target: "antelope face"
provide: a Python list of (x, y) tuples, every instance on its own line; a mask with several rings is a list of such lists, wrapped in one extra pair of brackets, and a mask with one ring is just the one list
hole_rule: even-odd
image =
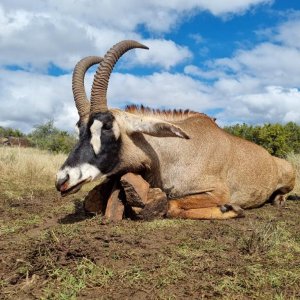
[(120, 132), (119, 127), (112, 113), (108, 111), (106, 112), (97, 113), (91, 116), (89, 121), (85, 127), (80, 127), (81, 129), (78, 143), (74, 148), (63, 165), (58, 172), (56, 178), (56, 189), (61, 192), (62, 196), (77, 192), (84, 184), (99, 178), (104, 179), (110, 174), (118, 163), (121, 143)]
[[(100, 177), (105, 178), (114, 168), (118, 162), (118, 155), (120, 151), (120, 131), (113, 115), (108, 109), (106, 96), (109, 79), (113, 68), (118, 59), (126, 52), (134, 48), (140, 48), (147, 49), (149, 48), (135, 41), (127, 40), (114, 45), (106, 54), (104, 59), (101, 57), (88, 57), (78, 62), (74, 69), (72, 83), (74, 98), (75, 102), (80, 118), (78, 125), (79, 131), (79, 141), (57, 174), (56, 181), (56, 188), (64, 195), (78, 191), (84, 183), (88, 182)], [(87, 69), (94, 64), (101, 62), (94, 77), (91, 94), (90, 104), (84, 90), (84, 75)]]
[[(68, 194), (77, 192), (84, 184), (97, 178), (105, 178), (114, 173), (114, 169), (118, 164), (120, 156), (121, 143), (120, 130), (122, 128), (122, 134), (130, 134), (137, 132), (159, 137), (170, 136), (185, 138), (190, 138), (179, 127), (163, 121), (145, 117), (136, 116), (122, 112), (113, 113), (108, 109), (106, 97), (109, 79), (114, 66), (118, 60), (123, 54), (131, 49), (136, 48), (149, 49), (146, 46), (131, 40), (127, 40), (114, 45), (106, 54), (104, 58), (98, 57), (88, 57), (82, 60), (75, 66), (72, 83), (75, 103), (80, 117), (78, 125), (79, 131), (79, 141), (57, 174), (56, 181), (56, 188), (63, 196)], [(84, 89), (84, 75), (89, 66), (101, 62), (95, 74), (92, 88), (90, 105), (87, 99)]]
[[(57, 174), (56, 185), (57, 190), (59, 190), (63, 196), (72, 193), (76, 192), (86, 183), (99, 178), (103, 179), (116, 173), (116, 170), (123, 171), (119, 168), (115, 168), (120, 164), (122, 142), (130, 139), (125, 139), (125, 135), (129, 137), (134, 134), (140, 133), (156, 137), (172, 137), (176, 138), (189, 139), (189, 137), (182, 129), (175, 125), (155, 118), (144, 116), (139, 116), (125, 112), (114, 110), (114, 115), (111, 111), (96, 113), (92, 114), (86, 126), (82, 127), (79, 141)], [(128, 170), (132, 167), (133, 161), (122, 161), (123, 166)], [(136, 158), (134, 165), (138, 166), (143, 163)]]

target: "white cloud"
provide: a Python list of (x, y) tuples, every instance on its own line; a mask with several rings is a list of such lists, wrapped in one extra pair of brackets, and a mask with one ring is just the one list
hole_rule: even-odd
[[(122, 107), (128, 103), (141, 104), (153, 107), (182, 108), (188, 108), (200, 111), (204, 111), (219, 108), (224, 108), (217, 116), (218, 121), (222, 125), (238, 121), (251, 123), (300, 121), (300, 98), (300, 91), (296, 89), (277, 86), (262, 87), (258, 79), (248, 76), (237, 78), (225, 77), (217, 81), (213, 87), (205, 84), (184, 74), (174, 74), (163, 72), (141, 77), (129, 74), (113, 73), (110, 82), (108, 93), (109, 107)], [(71, 76), (67, 75), (56, 77), (25, 72), (2, 71), (0, 77), (0, 97), (1, 101), (0, 120), (0, 126), (11, 126), (29, 131), (32, 126), (48, 120), (54, 118), (56, 126), (63, 129), (72, 130), (78, 118), (71, 92)], [(86, 89), (89, 96), (94, 74), (88, 73), (86, 77)]]
[(215, 67), (228, 68), (235, 72), (239, 75), (244, 74), (260, 78), (263, 84), (268, 85), (280, 85), (282, 84), (291, 86), (296, 85), (300, 85), (300, 75), (299, 71), (300, 65), (300, 50), (284, 45), (278, 45), (270, 43), (263, 43), (250, 50), (244, 50), (238, 51), (236, 55), (231, 59), (221, 59), (215, 61)]
[[(69, 0), (61, 1), (57, 0), (45, 1), (39, 0), (35, 1), (3, 0), (0, 5), (0, 40), (1, 44), (0, 65), (18, 65), (26, 69), (40, 69), (45, 71), (51, 62), (64, 69), (70, 70), (79, 58), (95, 54), (102, 55), (115, 43), (124, 39), (143, 39), (137, 32), (138, 25), (143, 25), (151, 31), (161, 33), (168, 32), (186, 17), (200, 11), (207, 10), (218, 16), (229, 13), (239, 13), (254, 5), (269, 2), (265, 0), (210, 1), (189, 0), (185, 1), (178, 0), (158, 1), (120, 0), (117, 4), (112, 1), (80, 0)], [(152, 64), (168, 69), (192, 55), (187, 48), (177, 45), (171, 41), (149, 39), (148, 41), (154, 49), (150, 54), (138, 54), (136, 63), (146, 64), (150, 56)], [(165, 51), (158, 51), (163, 47)]]
[(268, 4), (272, 2), (272, 0), (229, 0), (225, 1), (213, 0), (209, 1), (203, 0), (202, 1), (198, 1), (199, 6), (201, 6), (205, 9), (209, 10), (212, 14), (216, 15), (220, 15), (238, 13), (242, 13), (250, 7), (252, 7), (259, 4)]
[(280, 42), (288, 46), (293, 47), (300, 48), (300, 22), (299, 18), (300, 16), (298, 13), (297, 19), (294, 19), (284, 23), (277, 29), (277, 33), (274, 38), (275, 40)]
[(68, 107), (74, 107), (71, 90), (71, 76), (67, 75), (56, 77), (46, 75), (36, 74), (20, 71), (14, 72), (1, 70), (0, 75), (0, 125), (16, 127), (26, 131), (30, 130), (33, 126), (51, 119), (57, 120), (64, 116), (65, 124), (60, 124), (64, 128), (70, 129), (70, 119), (74, 125), (73, 119), (76, 114), (76, 110), (70, 111)]
[(23, 11), (19, 11), (8, 13), (2, 10), (0, 5), (0, 21), (1, 19), (0, 34), (1, 49), (0, 58), (0, 65), (17, 65), (27, 69), (41, 69), (45, 71), (51, 62), (64, 69), (70, 70), (80, 58), (88, 55), (105, 53), (115, 42), (128, 38), (139, 39), (139, 35), (132, 32), (119, 31), (104, 27), (99, 29), (67, 17), (60, 15), (54, 17), (47, 13), (34, 13)]
[[(0, 32), (1, 49), (0, 60), (0, 65), (17, 65), (26, 68), (31, 68), (46, 69), (49, 63), (52, 62), (62, 67), (69, 67), (74, 64), (74, 57), (79, 52), (96, 51), (96, 49), (86, 35), (84, 28), (81, 28), (68, 20), (63, 20), (60, 18), (52, 19), (48, 14), (34, 14), (23, 11), (19, 11), (11, 13), (6, 13), (0, 10), (2, 17)], [(61, 42), (65, 40), (68, 35), (67, 42), (64, 43), (64, 50), (61, 46)], [(78, 35), (83, 37), (80, 44), (78, 41)], [(75, 30), (71, 31), (72, 26)]]
[(291, 89), (275, 86), (267, 86), (261, 93), (244, 94), (233, 97), (228, 101), (224, 111), (217, 115), (218, 120), (223, 120), (223, 123), (236, 123), (236, 121), (244, 122), (253, 124), (271, 122), (269, 123), (283, 122), (287, 122), (291, 121), (296, 122), (300, 122), (300, 91), (297, 89)]
[(132, 64), (155, 65), (167, 69), (193, 56), (187, 47), (176, 45), (173, 41), (161, 39), (151, 39), (143, 40), (138, 33), (122, 31), (104, 26), (99, 28), (75, 20), (61, 15), (52, 18), (50, 14), (19, 11), (7, 13), (0, 7), (0, 17), (1, 22), (0, 33), (1, 48), (0, 61), (0, 65), (17, 65), (26, 69), (32, 70), (47, 70), (50, 62), (64, 69), (70, 70), (80, 58), (88, 55), (97, 54), (103, 55), (112, 45), (121, 40), (128, 39), (133, 39), (140, 40), (152, 49), (148, 52), (139, 50), (135, 56), (129, 55)]
[(189, 34), (189, 37), (197, 44), (202, 44), (205, 40), (202, 35), (198, 34)]
[(224, 71), (230, 71), (231, 76), (239, 80), (243, 76), (247, 75), (257, 79), (260, 82), (261, 86), (278, 85), (289, 87), (300, 86), (300, 15), (298, 15), (298, 19), (294, 19), (283, 23), (269, 31), (269, 41), (257, 45), (251, 49), (247, 50), (238, 50), (232, 58), (224, 58), (218, 59), (211, 63), (211, 68)]
[(148, 39), (141, 42), (149, 47), (150, 51), (136, 51), (135, 54), (136, 58), (134, 61), (140, 64), (149, 65), (158, 65), (168, 69), (173, 66), (186, 60), (192, 58), (192, 54), (187, 47), (176, 45), (173, 41), (169, 40), (164, 40), (160, 39), (152, 40)]
[[(159, 67), (163, 71), (146, 76), (136, 76), (128, 74), (113, 73), (109, 88), (109, 106), (123, 107), (125, 103), (142, 103), (153, 107), (188, 108), (200, 111), (224, 108), (216, 117), (225, 124), (235, 121), (256, 123), (273, 122), (300, 121), (299, 90), (294, 87), (300, 87), (300, 22), (298, 16), (268, 31), (268, 41), (259, 44), (251, 49), (237, 51), (233, 56), (205, 62), (205, 70), (195, 65), (187, 65), (184, 69), (184, 74), (172, 74), (168, 72), (173, 67), (181, 63), (189, 63), (193, 55), (187, 46), (177, 44), (171, 40), (164, 39), (164, 33), (169, 32), (187, 17), (193, 16), (201, 11), (208, 11), (219, 18), (234, 14), (241, 14), (259, 4), (267, 4), (273, 2), (268, 0), (231, 0), (227, 1), (211, 0), (170, 0), (164, 1), (152, 0), (144, 1), (134, 0), (118, 1), (117, 6), (113, 1), (79, 0), (24, 1), (14, 0), (2, 0), (0, 6), (0, 66), (9, 65), (20, 66), (31, 72), (0, 70), (0, 125), (17, 127), (29, 131), (33, 125), (54, 118), (57, 126), (64, 129), (72, 129), (78, 118), (71, 92), (71, 74), (56, 77), (45, 75), (50, 62), (70, 72), (78, 60), (87, 55), (102, 55), (115, 43), (124, 39), (136, 39), (150, 47), (150, 51), (139, 49), (124, 57), (125, 66), (138, 65)], [(151, 34), (147, 40), (143, 35), (140, 26), (148, 29)], [(87, 82), (90, 88), (93, 75), (88, 73)], [(204, 41), (201, 36), (190, 36), (200, 43)]]
[(82, 0), (66, 0), (62, 1), (58, 0), (45, 1), (41, 0), (30, 1), (10, 0), (2, 0), (3, 6), (10, 10), (17, 10), (21, 9), (38, 13), (47, 11), (49, 14), (54, 15), (60, 14), (66, 17), (70, 17), (95, 26), (99, 27), (108, 25), (112, 28), (116, 28), (123, 31), (133, 31), (138, 24), (143, 24), (151, 30), (162, 32), (169, 31), (183, 16), (197, 12), (206, 10), (217, 16), (221, 16), (227, 14), (241, 13), (256, 5), (269, 3), (273, 0), (229, 0), (225, 1), (215, 0), (188, 0), (184, 1), (180, 0), (168, 0), (164, 1), (156, 0), (119, 0), (117, 4), (112, 1)]
[(202, 111), (211, 107), (212, 103), (210, 101), (210, 88), (200, 83), (200, 82), (182, 74), (172, 74), (165, 72), (161, 73), (157, 73), (147, 76), (140, 77), (127, 74), (119, 74), (117, 73), (113, 75), (110, 83), (111, 87), (109, 91), (110, 106), (121, 106), (125, 103), (143, 104), (147, 106), (159, 108), (159, 107), (178, 108), (188, 108)]
[[(0, 74), (0, 103), (1, 107), (0, 114), (0, 126), (12, 126), (27, 131), (31, 129), (33, 125), (46, 121), (53, 118), (56, 126), (63, 129), (72, 130), (78, 118), (71, 91), (71, 75), (65, 75), (56, 77), (25, 72), (2, 71)], [(110, 82), (108, 94), (109, 107), (124, 107), (125, 103), (143, 104), (151, 107), (188, 108), (202, 111), (212, 107), (209, 94), (210, 88), (191, 78), (182, 74), (172, 74), (164, 72), (141, 77), (128, 74), (113, 73)], [(87, 95), (90, 95), (90, 90), (94, 74), (88, 73), (86, 77), (86, 89)]]
[(184, 73), (190, 75), (195, 76), (206, 79), (215, 79), (226, 76), (226, 75), (224, 72), (216, 70), (203, 70), (198, 67), (194, 65), (187, 65), (184, 69)]
[(207, 79), (214, 81), (211, 95), (212, 101), (216, 107), (222, 107), (224, 110), (217, 115), (218, 121), (222, 120), (222, 124), (227, 124), (233, 122), (245, 122), (252, 123), (300, 121), (300, 93), (299, 89), (300, 85), (300, 23), (298, 14), (298, 19), (293, 19), (278, 25), (276, 28), (269, 28), (268, 33), (268, 37), (269, 41), (258, 44), (251, 49), (245, 50), (239, 50), (231, 57), (226, 57), (207, 62), (205, 70), (193, 65), (186, 66), (184, 70), (186, 74), (198, 77), (202, 80)]

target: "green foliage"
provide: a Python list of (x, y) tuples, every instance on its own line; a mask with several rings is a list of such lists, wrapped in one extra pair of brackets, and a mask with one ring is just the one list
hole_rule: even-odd
[[(246, 139), (264, 147), (271, 154), (280, 157), (286, 157), (288, 153), (300, 153), (300, 126), (292, 122), (290, 122), (284, 125), (280, 124), (265, 124), (261, 126), (256, 125), (256, 126), (244, 124), (238, 124), (231, 126), (223, 127), (226, 131), (236, 136)], [(49, 121), (43, 124), (35, 126), (35, 130), (27, 136), (31, 143), (35, 147), (40, 149), (58, 153), (58, 152), (69, 153), (75, 144), (77, 138), (65, 131), (60, 130), (54, 127), (53, 121)], [(0, 126), (0, 137), (6, 137), (11, 136), (18, 137), (22, 137), (26, 136), (19, 129), (5, 128)]]
[(11, 128), (5, 128), (0, 126), (0, 137), (10, 137), (8, 136), (17, 137), (23, 137), (25, 136), (20, 130)]
[(30, 134), (29, 133), (28, 137), (31, 142), (33, 146), (43, 150), (47, 150), (52, 152), (59, 153), (57, 152), (69, 153), (73, 147), (76, 141), (75, 137), (71, 135), (66, 131), (62, 131), (54, 127), (53, 121), (49, 121), (44, 124), (39, 125), (35, 126), (35, 130)]
[(224, 127), (226, 131), (236, 136), (238, 136), (253, 142), (265, 148), (271, 154), (280, 157), (285, 157), (289, 152), (300, 153), (300, 126), (292, 122), (290, 122), (284, 125), (278, 124), (265, 124), (261, 126), (254, 126), (245, 124), (237, 124), (232, 126)]

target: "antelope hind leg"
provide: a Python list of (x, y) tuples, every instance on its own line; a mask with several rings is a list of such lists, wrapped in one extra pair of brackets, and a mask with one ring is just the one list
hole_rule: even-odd
[(223, 213), (219, 207), (210, 207), (208, 208), (193, 209), (180, 211), (180, 213), (173, 217), (185, 219), (196, 219), (203, 220), (222, 219), (227, 219), (240, 217), (239, 216), (234, 210), (226, 212)]
[(230, 200), (230, 196), (228, 188), (223, 184), (218, 184), (219, 189), (215, 188), (214, 190), (210, 189), (207, 191), (199, 194), (187, 196), (174, 200), (169, 200), (169, 206), (167, 215), (168, 217), (188, 219), (227, 219), (240, 217), (244, 216), (243, 211), (238, 205), (229, 204)]

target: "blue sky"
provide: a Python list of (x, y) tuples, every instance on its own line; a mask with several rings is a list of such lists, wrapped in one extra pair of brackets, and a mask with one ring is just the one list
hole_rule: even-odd
[[(72, 70), (78, 60), (88, 55), (103, 55), (114, 44), (124, 39), (135, 39), (149, 46), (149, 51), (139, 49), (126, 54), (117, 65), (111, 78), (109, 89), (109, 106), (123, 108), (127, 103), (142, 104), (157, 108), (188, 108), (207, 113), (215, 117), (221, 126), (241, 122), (253, 124), (272, 123), (300, 122), (300, 1), (242, 0), (229, 1), (215, 0), (179, 0), (153, 1), (124, 0), (115, 5), (114, 1), (78, 0), (50, 1), (34, 0), (2, 0), (0, 7), (0, 125), (13, 127), (28, 132), (37, 124), (53, 119), (58, 127), (71, 131), (78, 118), (73, 99), (71, 87)], [(86, 77), (86, 88), (89, 95), (95, 68), (91, 68)]]

